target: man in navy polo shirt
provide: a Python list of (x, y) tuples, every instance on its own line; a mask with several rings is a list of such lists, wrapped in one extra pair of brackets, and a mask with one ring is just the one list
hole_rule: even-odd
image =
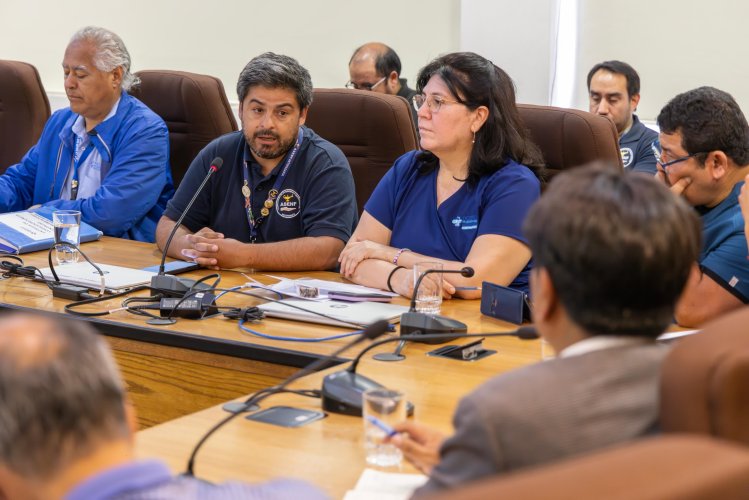
[(650, 144), (658, 138), (656, 132), (643, 125), (634, 113), (640, 100), (640, 82), (639, 75), (629, 64), (614, 60), (597, 64), (588, 72), (587, 81), (589, 96), (589, 111), (610, 118), (615, 124), (619, 137), (620, 151), (624, 168), (629, 171), (639, 171), (656, 174), (656, 167)]
[(662, 110), (657, 119), (660, 128), (659, 143), (654, 146), (658, 164), (658, 178), (697, 209), (703, 220), (704, 245), (695, 268), (676, 309), (676, 321), (683, 326), (697, 326), (723, 313), (749, 302), (749, 264), (746, 259), (747, 245), (743, 219), (738, 197), (749, 170), (749, 124), (733, 97), (727, 93), (711, 87), (702, 87), (675, 96)]
[(212, 269), (244, 267), (271, 270), (323, 270), (333, 268), (357, 221), (357, 212), (353, 179), (347, 159), (339, 149), (303, 126), (312, 98), (312, 84), (309, 72), (291, 57), (266, 53), (252, 59), (241, 72), (237, 86), (242, 130), (219, 137), (206, 146), (193, 161), (174, 197), (168, 204), (156, 231), (157, 242), (162, 249), (170, 232), (208, 172), (212, 160), (217, 157), (223, 158), (223, 167), (213, 175), (190, 209), (169, 248), (169, 256), (193, 261)]

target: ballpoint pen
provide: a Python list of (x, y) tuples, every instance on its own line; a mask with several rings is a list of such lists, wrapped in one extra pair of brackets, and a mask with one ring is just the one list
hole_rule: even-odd
[(383, 431), (388, 439), (399, 433), (389, 425), (384, 422), (378, 418), (371, 415), (367, 415), (366, 420)]

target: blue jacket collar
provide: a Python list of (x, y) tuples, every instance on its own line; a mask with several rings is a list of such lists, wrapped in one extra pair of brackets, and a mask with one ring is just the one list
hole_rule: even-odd
[[(111, 145), (114, 139), (114, 134), (119, 128), (121, 121), (131, 112), (135, 99), (126, 92), (122, 90), (117, 111), (114, 116), (97, 125), (90, 134), (92, 135), (92, 142), (101, 156), (104, 163), (111, 164), (112, 158)], [(60, 132), (59, 136), (61, 140), (67, 148), (73, 151), (74, 145), (75, 135), (72, 130), (72, 127), (79, 115), (72, 113), (66, 121)]]

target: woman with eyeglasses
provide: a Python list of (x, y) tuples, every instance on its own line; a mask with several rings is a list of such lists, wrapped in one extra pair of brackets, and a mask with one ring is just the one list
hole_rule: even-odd
[(358, 226), (339, 258), (341, 274), (354, 282), (411, 296), (414, 282), (411, 269), (418, 262), (441, 262), (445, 270), (458, 270), (468, 265), (476, 271), (471, 278), (458, 274), (444, 274), (443, 297), (478, 298), (481, 294), (481, 282), (486, 281), (527, 291), (531, 254), (520, 229), (529, 207), (540, 197), (539, 173), (542, 168), (542, 158), (538, 149), (529, 139), (516, 107), (513, 81), (503, 70), (477, 54), (465, 52), (445, 55), (434, 60), (421, 70), (417, 79), (417, 95), (412, 98), (418, 113), (421, 150), (410, 152), (399, 158), (377, 186), (367, 203)]

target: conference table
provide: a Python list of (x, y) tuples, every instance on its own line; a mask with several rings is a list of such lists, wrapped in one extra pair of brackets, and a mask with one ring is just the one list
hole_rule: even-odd
[[(224, 402), (244, 399), (248, 394), (272, 386), (313, 361), (329, 355), (351, 339), (299, 343), (255, 337), (241, 331), (236, 321), (217, 317), (197, 321), (182, 319), (170, 326), (150, 326), (143, 317), (121, 310), (122, 297), (80, 309), (89, 312), (113, 310), (109, 315), (83, 318), (105, 335), (114, 352), (138, 414), (141, 430), (137, 435), (137, 455), (144, 457), (161, 457), (176, 472), (182, 471), (192, 448), (204, 432), (227, 414), (221, 407)], [(283, 428), (238, 417), (209, 440), (199, 456), (196, 469), (199, 476), (212, 481), (235, 479), (258, 481), (284, 475), (308, 479), (338, 498), (351, 488), (365, 467), (361, 418), (330, 413), (323, 419), (298, 428)], [(404, 361), (384, 362), (373, 359), (372, 354), (394, 350), (395, 342), (378, 347), (364, 356), (357, 371), (388, 387), (401, 389), (415, 406), (414, 418), (450, 433), (452, 415), (461, 397), (493, 375), (538, 361), (542, 353), (541, 341), (508, 337), (486, 337), (484, 347), (497, 353), (478, 360), (466, 361), (435, 357), (426, 354), (440, 346), (417, 343), (406, 344)], [(98, 241), (84, 244), (81, 249), (95, 262), (140, 269), (158, 263), (161, 255), (155, 245), (105, 237)], [(70, 316), (64, 312), (65, 300), (54, 298), (45, 284), (22, 278), (0, 280), (0, 307)], [(479, 300), (444, 300), (441, 314), (463, 321), (472, 333), (503, 332), (514, 330), (517, 326), (479, 314)], [(251, 327), (261, 333), (312, 339), (348, 331), (342, 328), (267, 318)], [(319, 389), (323, 375), (340, 370), (364, 347), (358, 347), (333, 360), (340, 364), (298, 380), (291, 387)], [(243, 270), (221, 271), (221, 287), (228, 288), (247, 283), (246, 275), (267, 285), (276, 281), (266, 273)], [(283, 405), (320, 411), (321, 401), (290, 393), (267, 398), (260, 407)], [(263, 300), (239, 295), (225, 295), (220, 305), (243, 307), (260, 304)], [(281, 273), (288, 278), (306, 277), (341, 281), (336, 272)], [(47, 251), (24, 255), (25, 264), (47, 267)], [(201, 270), (184, 275), (198, 279), (213, 271)], [(394, 303), (408, 305), (404, 298), (395, 298)], [(469, 339), (458, 339), (450, 344), (466, 344)], [(405, 464), (404, 471), (414, 472)]]

